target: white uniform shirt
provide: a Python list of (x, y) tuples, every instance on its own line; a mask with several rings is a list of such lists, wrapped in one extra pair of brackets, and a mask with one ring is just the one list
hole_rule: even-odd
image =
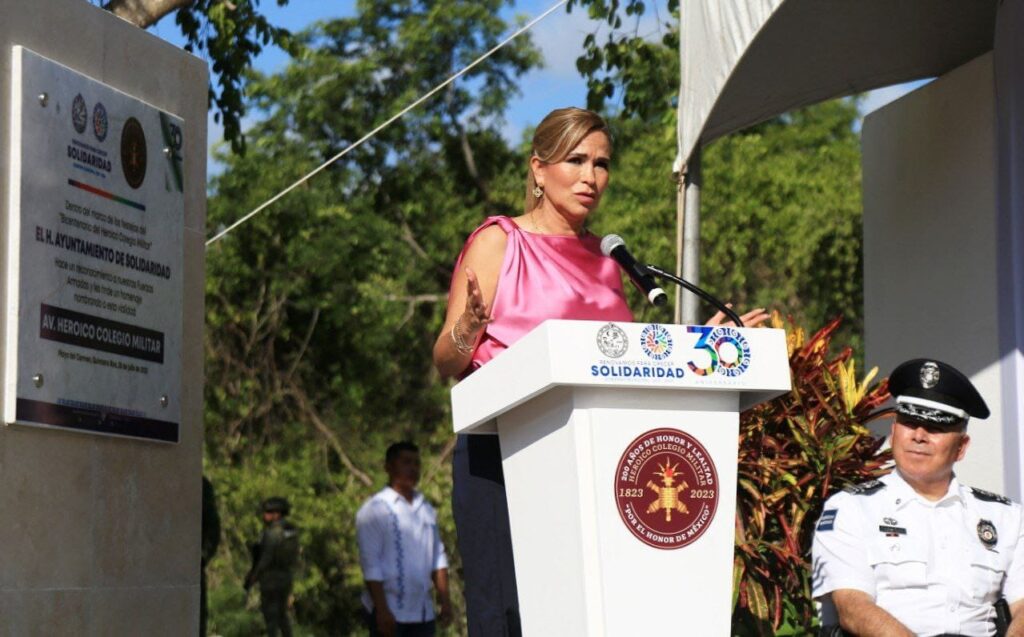
[(883, 486), (873, 490), (867, 485), (833, 495), (825, 504), (814, 535), (812, 583), (814, 597), (822, 602), (822, 620), (825, 625), (838, 624), (828, 593), (840, 589), (861, 590), (917, 635), (959, 634), (985, 636), (994, 634), (994, 602), (1004, 595), (1011, 604), (1024, 597), (1024, 544), (1021, 505), (996, 501), (997, 496), (976, 492), (953, 479), (945, 496), (934, 503), (918, 495), (895, 470), (879, 481)]
[[(434, 620), (435, 614), (431, 592), (433, 571), (448, 567), (446, 554), (438, 531), (435, 510), (417, 490), (411, 503), (390, 487), (385, 487), (363, 504), (356, 516), (357, 537), (364, 580), (382, 582), (388, 607), (398, 623), (416, 623)], [(373, 612), (373, 604), (368, 591), (364, 591), (361, 602), (368, 611)]]

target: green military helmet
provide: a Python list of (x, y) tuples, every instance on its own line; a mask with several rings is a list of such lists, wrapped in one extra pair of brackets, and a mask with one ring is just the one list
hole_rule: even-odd
[(275, 512), (279, 513), (283, 516), (287, 516), (290, 512), (290, 506), (288, 500), (282, 497), (275, 496), (265, 499), (261, 506), (262, 512), (267, 513), (271, 513)]

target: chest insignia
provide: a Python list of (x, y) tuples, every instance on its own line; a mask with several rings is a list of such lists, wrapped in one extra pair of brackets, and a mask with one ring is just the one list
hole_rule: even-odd
[(879, 525), (879, 531), (883, 533), (888, 537), (896, 537), (907, 534), (906, 528), (889, 525)]
[(1011, 500), (1001, 495), (971, 487), (971, 491), (975, 497), (980, 500), (990, 502), (995, 502), (1006, 505), (1011, 505)]
[(898, 521), (896, 519), (889, 517), (885, 517), (883, 520), (884, 524), (888, 525), (893, 526), (898, 524)]
[(885, 487), (885, 484), (879, 480), (872, 480), (867, 482), (855, 485), (851, 485), (844, 488), (845, 492), (855, 495), (869, 495), (877, 492)]
[(997, 531), (993, 523), (988, 520), (982, 519), (978, 522), (977, 531), (979, 539), (987, 548), (992, 548), (998, 543), (998, 536)]

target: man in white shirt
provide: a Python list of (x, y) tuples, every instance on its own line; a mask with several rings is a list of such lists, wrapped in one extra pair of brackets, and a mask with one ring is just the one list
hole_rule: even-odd
[(1003, 497), (959, 484), (952, 469), (955, 462), (964, 458), (970, 439), (966, 432), (968, 417), (988, 418), (989, 410), (970, 380), (950, 365), (933, 360), (915, 359), (898, 366), (890, 376), (889, 389), (898, 404), (890, 438), (896, 470), (883, 478), (845, 489), (827, 500), (816, 528), (813, 545), (813, 595), (822, 605), (822, 626), (839, 625), (847, 635), (892, 637), (920, 635), (983, 636), (996, 635), (996, 602), (1005, 597), (1014, 618), (1006, 635), (1024, 636), (1024, 525), (1021, 506)]
[(366, 590), (361, 598), (367, 613), (367, 624), (371, 637), (431, 637), (436, 632), (434, 601), (431, 596), (431, 583), (436, 590), (440, 611), (439, 620), (443, 626), (452, 618), (448, 589), (447, 558), (438, 530), (435, 510), (415, 488), (420, 478), (420, 460), (418, 448), (410, 442), (399, 442), (390, 446), (386, 452), (385, 465), (389, 481), (388, 485), (364, 503), (356, 515), (357, 536)]

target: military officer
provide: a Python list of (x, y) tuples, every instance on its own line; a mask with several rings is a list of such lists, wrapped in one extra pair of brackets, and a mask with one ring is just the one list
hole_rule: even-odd
[(964, 457), (970, 441), (966, 428), (969, 417), (987, 418), (990, 411), (970, 380), (952, 366), (935, 360), (915, 359), (899, 365), (890, 376), (889, 389), (896, 401), (896, 418), (890, 434), (895, 470), (880, 479), (848, 488), (828, 499), (817, 524), (813, 544), (813, 595), (821, 604), (822, 626), (839, 625), (848, 634), (863, 636), (944, 635), (996, 635), (996, 603), (1004, 597), (1014, 616), (1007, 635), (1024, 636), (1024, 530), (1021, 506), (1007, 498), (961, 484), (953, 472), (953, 464)]

